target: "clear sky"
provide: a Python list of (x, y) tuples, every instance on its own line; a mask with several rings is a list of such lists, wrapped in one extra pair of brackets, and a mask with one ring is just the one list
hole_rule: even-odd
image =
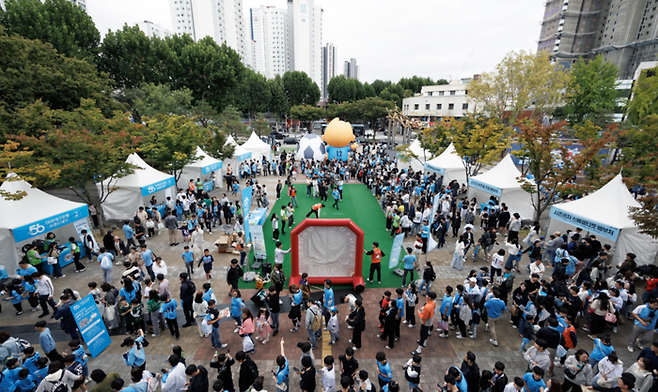
[[(401, 78), (415, 75), (449, 79), (467, 77), (491, 70), (511, 50), (535, 51), (544, 7), (543, 0), (315, 0), (323, 9), (323, 44), (330, 42), (337, 46), (338, 72), (342, 73), (342, 62), (355, 57), (360, 67), (360, 80), (371, 82), (376, 79), (397, 81)], [(103, 37), (109, 29), (120, 29), (124, 23), (132, 25), (144, 20), (149, 20), (171, 30), (172, 26), (168, 0), (87, 0), (88, 11)], [(247, 16), (249, 8), (264, 5), (286, 7), (286, 0), (243, 0), (244, 11)]]

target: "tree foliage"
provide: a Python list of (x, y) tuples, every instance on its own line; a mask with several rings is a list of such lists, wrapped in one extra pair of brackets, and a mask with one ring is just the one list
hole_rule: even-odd
[(395, 102), (395, 103), (398, 108), (402, 108), (402, 100), (406, 97), (404, 89), (400, 85), (396, 84), (391, 84), (379, 93), (379, 98), (386, 100)]
[(281, 76), (277, 74), (273, 79), (268, 80), (269, 92), (270, 90), (271, 98), (269, 105), (269, 111), (274, 114), (280, 118), (285, 114), (289, 112), (290, 108), (290, 104), (287, 97), (285, 88)]
[(186, 88), (172, 91), (169, 85), (163, 84), (156, 85), (152, 83), (148, 83), (134, 89), (127, 89), (122, 92), (121, 99), (131, 108), (135, 122), (141, 122), (142, 116), (154, 116), (160, 114), (188, 115), (193, 109), (192, 100), (193, 102), (192, 92)]
[(628, 118), (631, 123), (635, 125), (639, 124), (648, 116), (658, 114), (658, 66), (657, 68), (642, 70), (640, 77), (636, 82), (633, 89), (633, 98), (627, 109)]
[(413, 93), (420, 93), (423, 86), (426, 86), (440, 84), (448, 84), (444, 83), (445, 79), (439, 80), (441, 83), (436, 82), (432, 79), (428, 77), (420, 77), (415, 75), (410, 78), (401, 78), (398, 83), (403, 90), (409, 90)]
[(548, 53), (542, 52), (537, 54), (522, 52), (511, 52), (498, 64), (493, 72), (483, 73), (480, 79), (470, 84), (467, 94), (479, 105), (478, 111), (499, 119), (502, 123), (505, 119), (509, 125), (515, 125), (518, 117), (525, 111), (531, 111), (531, 119), (541, 118), (549, 109), (558, 105), (564, 100), (564, 92), (570, 80), (570, 76), (561, 65), (552, 64)]
[(333, 118), (337, 117), (349, 122), (356, 122), (360, 121), (369, 122), (370, 126), (374, 128), (375, 124), (380, 120), (386, 117), (388, 112), (387, 109), (393, 109), (395, 106), (393, 102), (384, 100), (380, 98), (369, 97), (355, 102), (329, 105), (325, 117), (329, 118)]
[[(337, 103), (352, 102), (366, 98), (366, 92), (364, 86), (359, 80), (352, 78), (348, 78), (343, 75), (338, 75), (331, 79), (327, 86), (327, 90), (330, 103)], [(368, 90), (370, 94), (370, 85)], [(374, 90), (372, 90), (373, 95), (374, 97)]]
[(595, 59), (587, 63), (581, 58), (571, 67), (571, 77), (567, 91), (568, 102), (564, 108), (568, 121), (572, 124), (581, 124), (587, 119), (592, 120), (596, 117), (611, 115), (617, 105), (617, 86), (618, 69), (615, 65), (604, 61), (602, 56), (598, 55)]
[(222, 130), (228, 135), (232, 135), (236, 136), (238, 135), (249, 136), (249, 131), (248, 133), (247, 127), (241, 120), (240, 112), (233, 106), (228, 106), (221, 113), (219, 118), (218, 127)]
[(319, 88), (315, 82), (303, 71), (289, 71), (283, 74), (282, 81), (290, 106), (305, 105), (316, 105), (320, 97), (321, 93)]
[(435, 156), (440, 155), (446, 147), (447, 148), (450, 144), (451, 140), (447, 130), (450, 129), (440, 122), (436, 122), (434, 126), (422, 129), (418, 134), (417, 138), (422, 148), (430, 152)]
[(85, 59), (93, 62), (98, 54), (100, 35), (91, 17), (80, 7), (66, 0), (8, 0), (5, 3), (5, 11), (0, 6), (0, 24), (6, 28), (8, 34), (17, 34), (28, 39), (37, 39), (52, 45), (59, 54), (80, 59)]
[(637, 127), (633, 127), (627, 130), (624, 135), (625, 141), (622, 151), (622, 162), (624, 166), (631, 166), (633, 170), (628, 171), (638, 180), (642, 182), (649, 181), (658, 175), (658, 115), (649, 115), (642, 120)]
[(250, 69), (246, 68), (244, 77), (234, 92), (234, 105), (244, 113), (248, 113), (252, 117), (259, 113), (266, 112), (271, 102), (272, 96), (267, 79), (262, 75)]

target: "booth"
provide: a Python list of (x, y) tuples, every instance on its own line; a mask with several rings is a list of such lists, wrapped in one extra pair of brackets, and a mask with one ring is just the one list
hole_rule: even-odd
[(419, 171), (423, 171), (424, 165), (427, 160), (433, 157), (433, 154), (429, 151), (422, 148), (418, 139), (416, 139), (408, 147), (409, 151), (413, 153), (416, 157), (411, 159), (409, 162), (401, 162), (398, 158), (398, 168), (403, 169), (410, 169), (415, 172)]
[(456, 152), (453, 144), (451, 143), (442, 154), (424, 163), (424, 169), (437, 174), (443, 176), (443, 184), (447, 186), (452, 180), (457, 180), (460, 185), (466, 183), (466, 171), (462, 160)]
[[(91, 233), (88, 217), (88, 208), (86, 204), (69, 201), (53, 196), (33, 187), (28, 183), (22, 180), (4, 182), (0, 187), (2, 191), (14, 193), (18, 191), (25, 192), (25, 196), (19, 200), (7, 200), (0, 197), (0, 250), (2, 254), (2, 264), (10, 277), (13, 276), (23, 255), (22, 247), (38, 239), (44, 240), (47, 233), (53, 232), (60, 246), (68, 244), (68, 237), (80, 238), (80, 231), (85, 230)], [(73, 261), (69, 249), (64, 249), (60, 255), (60, 265), (64, 267)], [(44, 255), (44, 272), (51, 273), (53, 268), (48, 266)], [(84, 251), (83, 242), (77, 241), (81, 249), (81, 258)]]
[(223, 170), (226, 174), (229, 164), (232, 170), (232, 174), (235, 178), (239, 178), (240, 170), (240, 166), (242, 162), (247, 160), (252, 159), (252, 152), (246, 150), (241, 147), (236, 145), (234, 152), (232, 157), (223, 160)]
[(649, 236), (640, 232), (638, 227), (629, 215), (629, 207), (640, 207), (640, 203), (635, 200), (623, 182), (621, 173), (604, 186), (595, 192), (578, 200), (551, 206), (549, 217), (548, 233), (552, 233), (558, 230), (564, 233), (568, 229), (574, 230), (578, 227), (582, 228), (585, 236), (595, 235), (602, 244), (609, 243), (615, 247), (612, 265), (616, 265), (624, 261), (626, 254), (631, 252), (637, 255), (636, 261), (638, 266), (652, 264), (658, 252), (658, 242)]
[[(196, 156), (199, 157), (198, 160), (183, 167), (181, 175), (178, 181), (178, 187), (184, 189), (186, 188), (189, 181), (191, 179), (195, 181), (199, 178), (204, 182), (204, 190), (208, 192), (216, 188), (222, 188), (223, 184), (223, 177), (222, 172), (223, 162), (216, 159), (210, 156), (199, 147), (197, 147)], [(214, 171), (215, 177), (214, 183), (211, 181), (210, 176)]]
[(505, 203), (509, 208), (510, 214), (519, 213), (522, 219), (534, 219), (534, 209), (532, 203), (531, 194), (524, 190), (518, 180), (522, 175), (514, 164), (509, 154), (490, 170), (482, 174), (469, 178), (469, 185), (468, 198), (476, 197), (478, 202), (485, 203), (492, 195), (497, 197), (501, 203)]
[(263, 156), (268, 160), (272, 159), (270, 155), (271, 150), (271, 146), (261, 140), (259, 136), (254, 132), (252, 130), (252, 133), (248, 140), (243, 144), (242, 144), (241, 148), (252, 153), (251, 159), (261, 161)]
[[(176, 198), (176, 187), (174, 176), (156, 170), (143, 161), (137, 154), (133, 153), (127, 158), (126, 162), (136, 166), (133, 173), (123, 177), (112, 177), (103, 181), (103, 185), (113, 190), (102, 205), (104, 215), (107, 220), (120, 220), (131, 219), (138, 210), (139, 206), (149, 206), (150, 199), (154, 196), (161, 205), (168, 197)], [(102, 185), (96, 184), (98, 188)]]

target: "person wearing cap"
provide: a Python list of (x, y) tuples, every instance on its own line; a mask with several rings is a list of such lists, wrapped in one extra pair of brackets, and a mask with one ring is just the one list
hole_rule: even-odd
[(208, 392), (209, 386), (208, 372), (203, 365), (196, 365), (192, 364), (186, 367), (185, 372), (186, 376), (190, 377), (190, 380), (183, 385), (188, 388), (187, 391), (190, 392)]
[(132, 367), (133, 369), (138, 368), (145, 371), (145, 354), (144, 349), (142, 345), (144, 338), (144, 333), (140, 328), (137, 332), (138, 336), (136, 340), (131, 337), (126, 337), (120, 347), (128, 347), (128, 351), (123, 354), (122, 357), (126, 365)]
[(185, 371), (186, 371), (185, 365), (180, 360), (180, 356), (173, 354), (168, 357), (167, 362), (172, 367), (168, 370), (163, 368), (163, 374), (159, 375), (161, 378), (161, 388), (163, 392), (183, 392), (186, 381)]

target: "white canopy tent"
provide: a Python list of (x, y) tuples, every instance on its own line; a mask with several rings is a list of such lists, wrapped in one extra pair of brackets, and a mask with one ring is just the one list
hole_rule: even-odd
[(216, 159), (210, 156), (199, 147), (197, 147), (196, 154), (199, 159), (192, 163), (185, 166), (178, 181), (178, 187), (185, 189), (190, 179), (196, 181), (198, 177), (205, 182), (210, 181), (210, 174), (215, 171), (215, 188), (222, 188), (223, 180), (222, 172), (223, 162)]
[(639, 207), (640, 203), (635, 200), (623, 183), (621, 173), (596, 192), (575, 201), (551, 206), (548, 233), (552, 233), (557, 230), (564, 232), (568, 229), (581, 228), (590, 235), (596, 235), (598, 240), (602, 243), (616, 243), (612, 264), (616, 265), (624, 261), (626, 253), (633, 253), (637, 256), (636, 261), (638, 265), (652, 264), (658, 252), (658, 242), (647, 235), (641, 233), (635, 223), (629, 216), (629, 207)]
[(225, 146), (229, 144), (233, 145), (237, 147), (238, 145), (238, 144), (232, 136), (233, 135), (228, 135), (228, 136), (225, 142)]
[(247, 141), (241, 146), (243, 149), (252, 153), (251, 159), (262, 160), (263, 155), (267, 160), (271, 159), (270, 153), (271, 149), (270, 145), (262, 141), (256, 133), (252, 131), (252, 133)]
[(239, 175), (239, 165), (244, 161), (252, 158), (253, 155), (252, 152), (245, 149), (241, 146), (237, 145), (233, 139), (229, 136), (231, 139), (226, 141), (225, 145), (230, 142), (235, 146), (233, 154), (231, 158), (227, 158), (223, 160), (223, 172), (228, 173), (229, 165), (232, 171), (232, 175), (237, 178)]
[(469, 178), (469, 185), (468, 198), (476, 197), (479, 203), (486, 203), (491, 195), (498, 197), (501, 203), (506, 203), (511, 214), (515, 213), (519, 213), (522, 219), (534, 219), (534, 210), (532, 203), (531, 194), (522, 189), (521, 185), (517, 179), (523, 176), (514, 164), (509, 154), (490, 170), (482, 174)]
[(423, 171), (425, 160), (433, 157), (433, 154), (429, 151), (422, 148), (418, 139), (415, 139), (408, 147), (411, 152), (417, 157), (415, 158), (411, 158), (411, 161), (405, 162), (398, 161), (398, 168), (403, 169), (410, 169), (414, 171)]
[(3, 255), (1, 264), (5, 267), (9, 276), (13, 276), (17, 268), (22, 255), (20, 248), (38, 238), (45, 239), (45, 235), (49, 232), (53, 232), (60, 241), (60, 244), (66, 243), (69, 237), (78, 237), (78, 231), (76, 227), (89, 230), (88, 213), (88, 208), (86, 204), (69, 201), (48, 194), (36, 188), (32, 188), (30, 184), (22, 180), (4, 182), (0, 188), (4, 191), (13, 193), (18, 191), (25, 192), (26, 196), (18, 200), (7, 200), (1, 197), (0, 198), (0, 251)]
[[(113, 190), (102, 205), (104, 215), (107, 220), (118, 220), (131, 219), (140, 206), (144, 206), (148, 205), (150, 198), (154, 195), (159, 203), (163, 203), (167, 196), (172, 197), (176, 196), (176, 187), (174, 176), (158, 171), (150, 166), (140, 158), (137, 154), (133, 153), (128, 156), (126, 162), (136, 166), (133, 173), (124, 177), (116, 178), (112, 177), (103, 181), (103, 185)], [(99, 189), (101, 184), (96, 184)]]
[(466, 171), (462, 160), (456, 152), (453, 144), (451, 143), (444, 151), (444, 152), (437, 157), (425, 162), (424, 165), (424, 169), (426, 170), (443, 176), (443, 184), (447, 186), (452, 180), (457, 180), (460, 185), (466, 183)]

